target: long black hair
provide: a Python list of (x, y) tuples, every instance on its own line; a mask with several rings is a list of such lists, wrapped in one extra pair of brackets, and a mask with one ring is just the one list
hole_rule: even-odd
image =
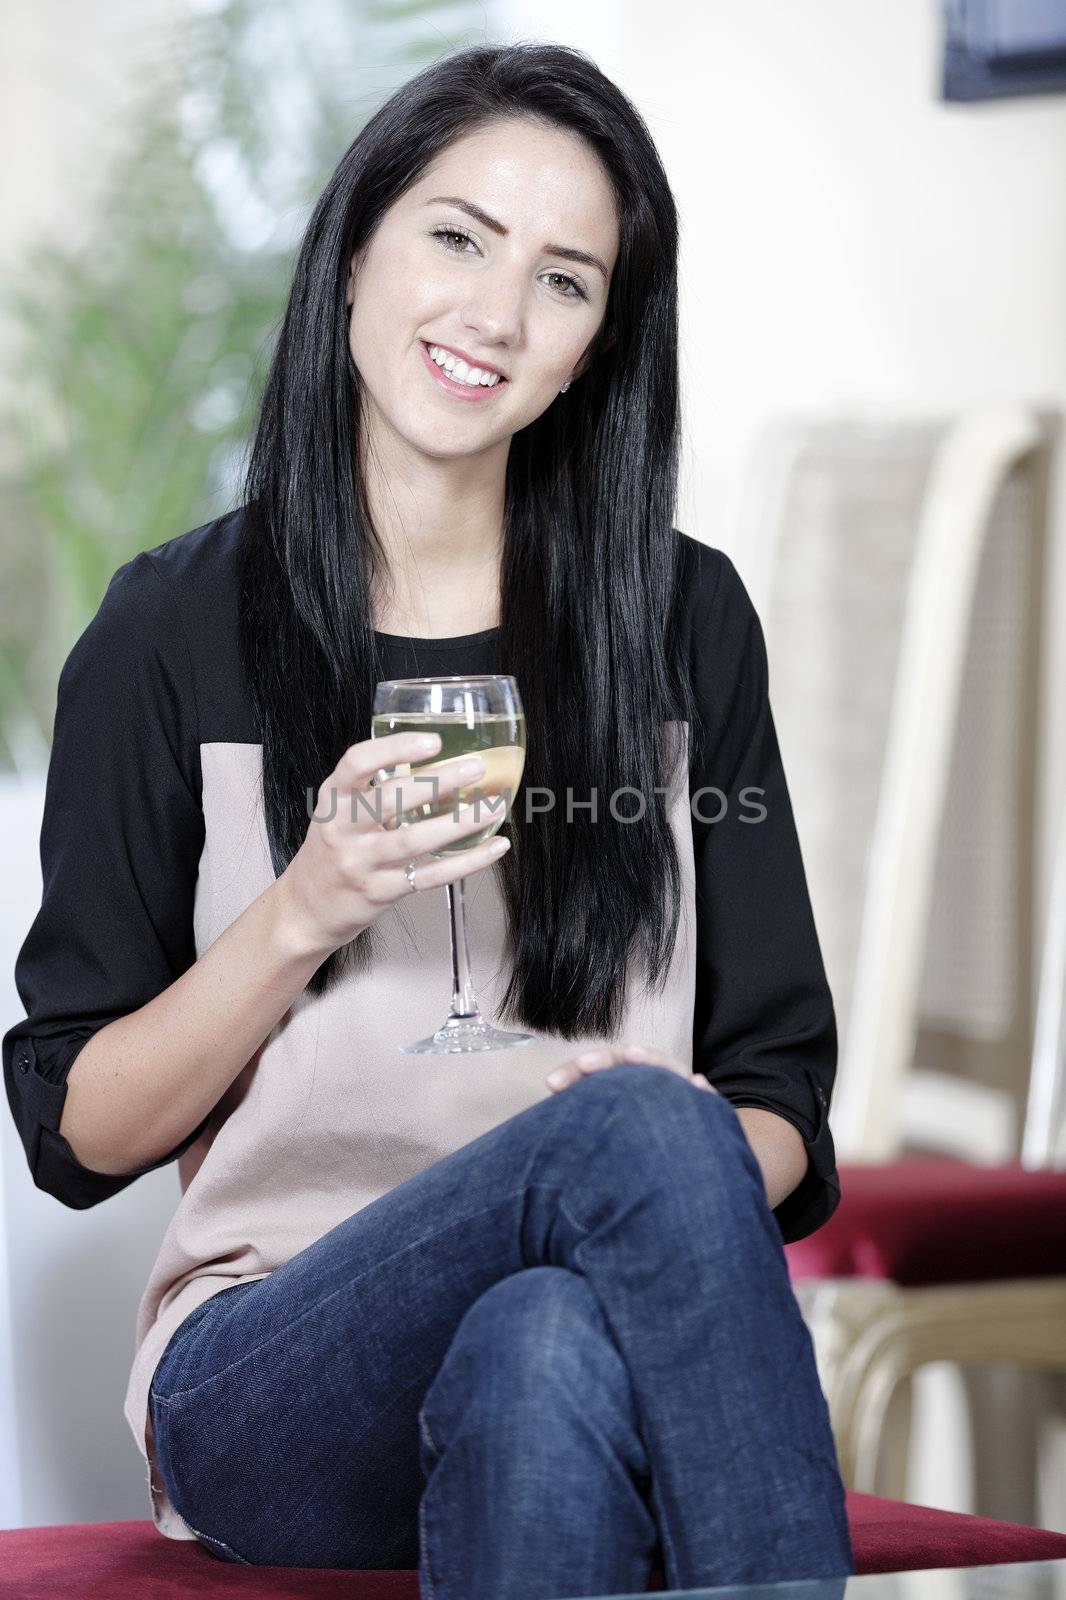
[[(350, 357), (346, 292), (349, 263), (393, 204), (449, 143), (499, 118), (522, 116), (581, 135), (598, 156), (613, 188), (621, 239), (605, 315), (583, 376), (510, 441), (507, 466), (497, 670), (515, 675), (527, 714), (524, 786), (550, 790), (555, 807), (526, 818), (520, 789), (505, 826), (513, 845), (499, 865), (513, 968), (501, 1009), (509, 1021), (565, 1038), (616, 1035), (624, 1005), (628, 960), (638, 952), (649, 987), (666, 981), (683, 897), (680, 867), (663, 797), (653, 793), (674, 777), (678, 746), (668, 739), (667, 720), (687, 721), (696, 750), (701, 737), (691, 683), (678, 647), (682, 542), (674, 527), (679, 455), (677, 216), (668, 181), (648, 130), (634, 106), (584, 53), (558, 44), (480, 45), (439, 59), (397, 90), (367, 123), (339, 162), (308, 223), (265, 390), (245, 480), (240, 559), (240, 646), (262, 738), (264, 810), (273, 866), (280, 875), (307, 836), (308, 803), (349, 744), (369, 737), (373, 690), (381, 672), (369, 588), (382, 554), (371, 523), (358, 448), (359, 373)], [(321, 995), (340, 966), (370, 967), (373, 925), (323, 961), (308, 986)], [(597, 817), (581, 806), (596, 791)]]

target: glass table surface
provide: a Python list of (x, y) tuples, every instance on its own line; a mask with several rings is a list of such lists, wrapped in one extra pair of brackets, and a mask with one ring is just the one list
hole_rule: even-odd
[[(939, 1568), (790, 1582), (718, 1586), (695, 1589), (651, 1591), (659, 1600), (738, 1600), (1066, 1600), (1066, 1558), (961, 1568)], [(647, 1594), (582, 1596), (579, 1600), (647, 1600)]]

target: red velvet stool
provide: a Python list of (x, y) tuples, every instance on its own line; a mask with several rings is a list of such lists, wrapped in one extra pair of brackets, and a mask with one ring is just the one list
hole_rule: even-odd
[[(416, 1571), (354, 1573), (346, 1570), (251, 1567), (222, 1563), (196, 1542), (168, 1540), (147, 1520), (0, 1530), (0, 1591), (14, 1600), (56, 1600), (56, 1596), (77, 1596), (79, 1600), (183, 1600), (188, 1597), (262, 1597), (268, 1600), (420, 1600)], [(1066, 1558), (1066, 1535), (849, 1492), (847, 1506), (857, 1573), (970, 1566)], [(654, 1574), (650, 1592), (663, 1590), (662, 1572)]]
[(841, 1201), (832, 1217), (808, 1237), (784, 1246), (791, 1280), (850, 1277), (887, 1280), (903, 1288), (1066, 1275), (1066, 1170), (1028, 1169), (1016, 1161), (983, 1167), (957, 1158), (909, 1156), (883, 1163), (840, 1163)]

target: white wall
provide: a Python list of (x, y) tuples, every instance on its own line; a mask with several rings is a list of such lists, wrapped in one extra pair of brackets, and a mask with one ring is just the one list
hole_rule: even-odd
[[(1066, 94), (950, 106), (938, 100), (939, 8), (936, 0), (742, 0), (667, 0), (651, 9), (638, 0), (585, 8), (550, 0), (512, 0), (502, 8), (507, 36), (560, 40), (587, 50), (637, 103), (663, 157), (682, 220), (682, 334), (686, 448), (681, 527), (729, 551), (746, 577), (739, 532), (747, 457), (762, 425), (781, 412), (886, 407), (933, 413), (1004, 397), (1066, 408)], [(1066, 783), (1066, 628), (1048, 628), (1047, 770), (1044, 777), (1041, 892), (1047, 891), (1047, 841)], [(1059, 480), (1049, 602), (1057, 619), (1066, 615), (1066, 495)]]
[[(5, 1104), (0, 1129), (0, 1452), (0, 1527), (150, 1516), (147, 1486), (121, 1404), (132, 1353), (137, 1299), (179, 1194), (175, 1167), (151, 1175), (100, 1208), (77, 1214), (32, 1187), (20, 1142)], [(165, 44), (165, 24), (180, 11), (180, 0), (10, 0), (0, 10), (0, 271), (4, 279), (28, 242), (44, 238), (84, 238), (102, 170), (122, 135), (122, 110)], [(12, 978), (15, 957), (40, 901), (39, 835), (44, 783), (0, 783), (0, 881), (4, 886), (0, 941), (0, 1033), (24, 1015)], [(0, 316), (0, 387), (8, 383), (15, 342), (12, 326)]]
[[(639, 8), (624, 0), (627, 83), (652, 123), (684, 216), (684, 332), (687, 355), (688, 503), (700, 535), (732, 548), (743, 571), (744, 551), (736, 546), (745, 459), (759, 427), (777, 410), (879, 406), (934, 412), (1005, 397), (1066, 408), (1066, 96), (1013, 99), (974, 105), (946, 104), (937, 99), (939, 24), (936, 0), (855, 5), (847, 0), (806, 0), (802, 7), (757, 0), (736, 7), (716, 0), (695, 12), (668, 4), (687, 40), (683, 52), (673, 47), (662, 10), (652, 31)], [(1066, 614), (1066, 503), (1061, 476), (1057, 485), (1048, 606), (1045, 737), (1038, 913), (1042, 922), (1048, 885), (1049, 840), (1066, 786), (1066, 630), (1052, 622)]]
[[(0, 1131), (0, 1394), (0, 1414), (7, 1425), (0, 1429), (0, 1527), (150, 1517), (147, 1484), (134, 1441), (121, 1410), (133, 1352), (136, 1309), (160, 1241), (180, 1196), (175, 1165), (147, 1175), (101, 1206), (77, 1213), (32, 1186), (18, 1134), (5, 1106)], [(41, 873), (36, 851), (44, 799), (44, 782), (0, 781), (0, 875), (9, 911), (0, 924), (0, 1032), (24, 1014), (12, 980), (16, 954), (41, 898)]]

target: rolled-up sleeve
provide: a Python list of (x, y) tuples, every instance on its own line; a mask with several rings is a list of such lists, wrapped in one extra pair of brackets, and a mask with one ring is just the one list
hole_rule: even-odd
[(76, 642), (61, 671), (40, 838), (43, 901), (17, 956), (14, 981), (27, 1016), (3, 1037), (3, 1066), (8, 1102), (36, 1185), (72, 1208), (85, 1209), (115, 1194), (143, 1173), (173, 1160), (194, 1142), (205, 1123), (159, 1162), (114, 1176), (82, 1166), (59, 1129), (70, 1070), (85, 1042), (107, 1024), (148, 1004), (195, 961), (193, 914), (195, 888), (204, 835), (196, 707), (189, 655), (179, 614), (151, 554), (143, 553), (116, 571), (95, 617)]
[(827, 1221), (840, 1202), (840, 1186), (828, 1116), (837, 1063), (836, 1017), (816, 930), (803, 861), (769, 698), (767, 653), (760, 618), (734, 565), (724, 552), (707, 548), (702, 563), (705, 604), (696, 608), (693, 633), (694, 680), (704, 710), (705, 750), (690, 776), (696, 877), (697, 967), (693, 1064), (734, 1106), (758, 1106), (777, 1114), (797, 1127), (809, 1156), (805, 1177), (774, 1211), (785, 1243), (805, 1237)]

